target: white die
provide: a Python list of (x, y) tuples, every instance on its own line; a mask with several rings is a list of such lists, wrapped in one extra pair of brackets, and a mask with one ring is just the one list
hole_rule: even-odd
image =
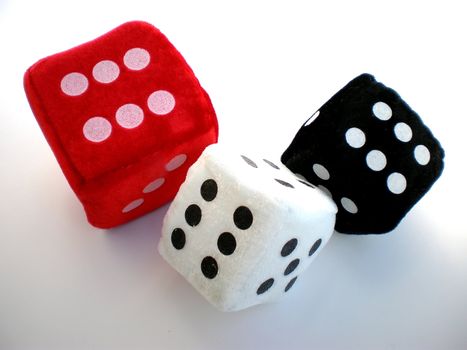
[(210, 302), (220, 310), (231, 311), (274, 300), (283, 295), (295, 283), (297, 276), (305, 270), (333, 233), (337, 208), (332, 200), (321, 191), (295, 175), (278, 162), (274, 164), (269, 160), (232, 153), (227, 149), (218, 145), (210, 145), (189, 170), (187, 176), (164, 219), (159, 247), (160, 254)]

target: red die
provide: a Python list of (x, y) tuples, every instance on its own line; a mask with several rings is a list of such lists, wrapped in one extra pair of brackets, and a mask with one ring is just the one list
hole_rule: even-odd
[(181, 55), (158, 29), (145, 22), (129, 22), (90, 42), (64, 52), (43, 59), (29, 68), (25, 75), (25, 90), (34, 114), (70, 185), (81, 201), (91, 224), (98, 227), (107, 228), (121, 224), (155, 209), (174, 197), (185, 177), (188, 168), (196, 160), (206, 146), (217, 141), (218, 127), (216, 116), (208, 96)]

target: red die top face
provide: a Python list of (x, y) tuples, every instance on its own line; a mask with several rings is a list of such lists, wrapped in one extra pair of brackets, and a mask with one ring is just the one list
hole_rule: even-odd
[(155, 152), (162, 152), (181, 142), (191, 139), (215, 127), (217, 132), (217, 122), (211, 103), (184, 59), (159, 30), (144, 22), (129, 22), (95, 40), (65, 52), (43, 59), (30, 68), (26, 76), (26, 90), (33, 109), (43, 129), (48, 128), (46, 135), (61, 163), (67, 163), (64, 170), (72, 185), (93, 179), (107, 173), (121, 169)]

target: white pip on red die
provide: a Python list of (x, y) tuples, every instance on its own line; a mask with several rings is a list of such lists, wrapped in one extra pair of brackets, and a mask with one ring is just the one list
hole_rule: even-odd
[(231, 152), (216, 144), (207, 147), (198, 160), (189, 170), (187, 176), (164, 219), (159, 249), (160, 254), (209, 301), (220, 310), (231, 311), (274, 300), (286, 293), (330, 238), (333, 232), (337, 208), (331, 199), (323, 192), (295, 175), (278, 162), (274, 163), (269, 160)]
[(90, 223), (98, 227), (106, 228), (118, 225), (140, 216), (160, 206), (173, 198), (184, 179), (188, 168), (198, 157), (206, 146), (217, 141), (218, 131), (217, 120), (210, 99), (181, 55), (158, 29), (145, 22), (129, 22), (94, 40), (67, 51), (42, 59), (27, 70), (24, 81), (26, 93), (35, 116), (68, 181), (82, 203)]

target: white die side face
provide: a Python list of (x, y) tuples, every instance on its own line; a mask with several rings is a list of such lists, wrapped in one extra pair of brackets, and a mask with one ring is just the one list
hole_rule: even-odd
[(275, 299), (283, 295), (293, 284), (298, 276), (309, 264), (330, 237), (333, 231), (336, 209), (334, 203), (320, 191), (304, 183), (279, 163), (275, 164), (261, 159), (253, 160), (237, 153), (231, 154), (217, 144), (207, 148), (200, 158), (189, 170), (186, 181), (181, 187), (164, 220), (159, 250), (162, 256), (217, 308), (227, 311), (236, 310)]

